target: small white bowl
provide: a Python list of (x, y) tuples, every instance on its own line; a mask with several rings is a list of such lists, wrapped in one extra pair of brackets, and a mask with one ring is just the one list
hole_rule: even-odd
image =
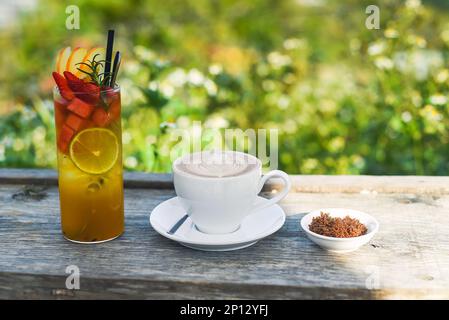
[[(342, 253), (354, 251), (363, 245), (369, 242), (379, 228), (379, 224), (377, 220), (369, 214), (356, 210), (341, 208), (326, 208), (313, 211), (303, 217), (300, 222), (301, 226), (306, 233), (309, 239), (321, 247), (330, 251)], [(367, 227), (367, 233), (361, 236), (348, 238), (339, 238), (320, 235), (314, 232), (310, 231), (309, 226), (313, 218), (319, 216), (321, 212), (327, 213), (332, 217), (338, 217), (343, 218), (346, 216), (357, 219)]]

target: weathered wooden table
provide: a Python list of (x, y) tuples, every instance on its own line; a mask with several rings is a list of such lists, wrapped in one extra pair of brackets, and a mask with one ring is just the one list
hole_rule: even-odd
[[(325, 298), (449, 298), (449, 177), (403, 177), (341, 176), (292, 176), (294, 188), (281, 205), (289, 215), (283, 229), (251, 247), (238, 251), (217, 253), (196, 251), (184, 247), (157, 234), (149, 225), (149, 214), (157, 204), (175, 195), (170, 176), (135, 173), (126, 173), (126, 230), (123, 236), (114, 241), (96, 245), (79, 245), (64, 240), (60, 232), (59, 208), (56, 172), (49, 170), (22, 170), (0, 169), (0, 298), (162, 298), (166, 299), (187, 298), (266, 298), (270, 299)], [(335, 254), (324, 251), (309, 241), (300, 229), (299, 220), (306, 212), (321, 207), (348, 207), (363, 210), (375, 216), (380, 221), (380, 231), (369, 244), (355, 252), (347, 254)], [(80, 268), (80, 290), (69, 290), (65, 288), (66, 268), (71, 264)], [(276, 181), (268, 186), (266, 193), (277, 187)]]

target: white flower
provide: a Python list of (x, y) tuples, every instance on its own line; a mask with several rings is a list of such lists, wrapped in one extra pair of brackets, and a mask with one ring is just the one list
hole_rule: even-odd
[(160, 85), (160, 90), (165, 97), (171, 97), (174, 95), (175, 91), (174, 87), (169, 83), (165, 81)]
[(131, 142), (132, 138), (133, 138), (130, 132), (128, 131), (123, 131), (122, 136), (122, 138), (123, 144), (127, 144)]
[(385, 43), (383, 42), (375, 42), (377, 43), (372, 43), (368, 48), (368, 54), (372, 56), (381, 54), (385, 49)]
[(437, 95), (432, 95), (430, 98), (430, 102), (434, 105), (445, 105), (447, 102), (447, 97), (443, 95), (439, 94), (435, 94)]
[(218, 89), (216, 85), (212, 80), (208, 79), (204, 82), (204, 86), (209, 95), (213, 96), (217, 94)]
[(138, 163), (137, 159), (133, 156), (130, 156), (125, 159), (125, 166), (129, 168), (134, 168), (136, 167)]
[(422, 49), (409, 52), (404, 51), (395, 53), (393, 59), (395, 63), (396, 68), (400, 71), (404, 73), (413, 73), (416, 79), (422, 81), (426, 79), (431, 71), (440, 68), (444, 64), (444, 60), (441, 52), (435, 50)]
[(176, 121), (178, 129), (179, 128), (186, 128), (190, 126), (190, 121), (189, 117), (185, 116), (180, 116)]
[(198, 70), (194, 68), (195, 69), (192, 69), (188, 72), (187, 77), (188, 81), (192, 84), (198, 86), (203, 84), (205, 79), (204, 75)]
[(132, 140), (132, 136), (130, 132), (128, 131), (124, 131), (122, 134), (122, 138), (123, 144), (129, 144), (131, 141)]
[(421, 5), (421, 1), (419, 0), (407, 0), (405, 4), (406, 6), (407, 7), (411, 9), (416, 9), (420, 7)]
[(412, 116), (410, 112), (406, 111), (402, 113), (401, 116), (402, 120), (407, 123), (408, 121), (409, 123), (412, 119)]
[(267, 58), (269, 63), (274, 67), (276, 68), (280, 68), (287, 65), (291, 64), (291, 62), (292, 62), (290, 57), (286, 55), (284, 55), (276, 51), (269, 53)]
[(283, 44), (284, 48), (288, 50), (291, 50), (296, 49), (302, 46), (304, 42), (303, 40), (295, 38), (289, 38), (291, 39), (286, 39)]
[(151, 81), (150, 83), (149, 81), (148, 88), (149, 89), (151, 90), (154, 91), (158, 90), (158, 86), (159, 87), (157, 82), (155, 81)]
[(218, 115), (216, 115), (207, 119), (205, 123), (205, 127), (215, 129), (225, 128), (229, 127), (229, 121), (223, 117)]
[(186, 72), (182, 69), (181, 68), (177, 68), (167, 76), (166, 80), (176, 87), (181, 87), (185, 84), (187, 80), (187, 76)]

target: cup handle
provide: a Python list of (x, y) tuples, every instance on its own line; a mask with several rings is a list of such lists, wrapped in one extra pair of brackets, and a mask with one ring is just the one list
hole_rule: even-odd
[(284, 187), (282, 191), (274, 197), (263, 203), (255, 206), (252, 208), (251, 212), (257, 211), (270, 206), (278, 202), (284, 198), (289, 192), (291, 187), (291, 183), (288, 174), (282, 171), (278, 170), (273, 170), (262, 176), (259, 184), (257, 194), (259, 194), (263, 187), (266, 182), (273, 177), (277, 177), (282, 179), (284, 183)]

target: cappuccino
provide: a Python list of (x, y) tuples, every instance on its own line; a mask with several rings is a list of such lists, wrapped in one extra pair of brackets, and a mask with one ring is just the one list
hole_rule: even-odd
[(187, 155), (178, 162), (175, 165), (178, 170), (195, 176), (206, 177), (214, 177), (218, 178), (238, 176), (251, 171), (259, 167), (259, 162), (253, 158), (243, 153), (228, 151), (205, 151)]
[[(252, 155), (231, 151), (205, 151), (195, 153), (176, 159), (173, 164), (173, 180), (176, 193), (180, 204), (193, 222), (196, 228), (203, 233), (216, 234), (224, 234), (236, 231), (245, 217), (254, 212), (269, 207), (280, 201), (288, 192), (290, 188), (290, 182), (287, 174), (278, 170), (274, 170), (262, 175), (262, 162)], [(285, 188), (267, 201), (258, 201), (258, 195), (266, 181), (273, 177), (280, 178), (285, 182)]]

